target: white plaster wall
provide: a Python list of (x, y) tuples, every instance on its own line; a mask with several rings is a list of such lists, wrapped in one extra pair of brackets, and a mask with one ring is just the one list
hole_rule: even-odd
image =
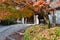
[[(56, 19), (56, 24), (60, 24), (60, 10), (56, 10), (58, 11), (55, 11)], [(52, 22), (52, 15), (53, 14), (49, 15), (49, 18), (51, 24)]]

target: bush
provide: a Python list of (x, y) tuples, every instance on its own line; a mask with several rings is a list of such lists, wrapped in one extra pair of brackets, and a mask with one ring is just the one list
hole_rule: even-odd
[(47, 28), (49, 27), (46, 25), (35, 25), (33, 26), (32, 26), (28, 28), (27, 29), (24, 34), (24, 40), (31, 40), (38, 34), (40, 34), (38, 33), (42, 31)]
[[(60, 27), (56, 27), (50, 28), (51, 29), (45, 28), (48, 26), (41, 25), (37, 25), (33, 26), (29, 27), (31, 28), (27, 28), (27, 30), (25, 32), (24, 36), (24, 40), (60, 40)], [(41, 26), (45, 26), (43, 27)]]
[(8, 25), (17, 24), (16, 20), (14, 19), (10, 19), (12, 20), (3, 20), (1, 21), (1, 25)]
[(60, 27), (57, 27), (53, 28), (47, 29), (41, 32), (37, 35), (36, 36), (36, 37), (32, 39), (34, 40), (60, 40)]

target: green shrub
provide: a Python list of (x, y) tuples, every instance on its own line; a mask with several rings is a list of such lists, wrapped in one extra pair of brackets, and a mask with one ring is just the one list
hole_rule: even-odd
[(27, 29), (24, 34), (24, 40), (31, 40), (38, 34), (40, 34), (38, 33), (42, 31), (47, 28), (48, 28), (48, 25), (34, 25), (28, 28)]
[[(24, 36), (24, 40), (60, 40), (60, 27), (54, 27), (49, 29), (45, 27), (48, 27), (45, 25), (33, 25), (35, 26), (31, 26), (30, 28), (26, 28), (28, 29), (26, 30)], [(43, 28), (43, 26), (44, 26), (44, 27)]]
[(17, 24), (16, 20), (14, 19), (10, 19), (12, 20), (2, 20), (1, 23), (3, 25), (8, 25)]

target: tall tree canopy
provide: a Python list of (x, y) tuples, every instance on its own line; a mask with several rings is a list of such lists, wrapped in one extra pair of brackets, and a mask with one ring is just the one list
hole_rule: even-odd
[[(23, 3), (25, 2), (21, 0), (19, 4), (19, 1), (17, 0), (18, 1), (10, 0), (3, 0), (5, 1), (1, 0), (0, 7), (0, 12), (1, 16), (0, 14), (0, 20), (2, 20), (14, 18), (19, 18), (24, 17), (28, 17), (32, 16), (33, 12), (33, 11), (28, 9), (28, 7), (26, 3)], [(17, 9), (15, 8), (19, 7), (19, 9)]]
[[(9, 16), (9, 18), (20, 18), (20, 17), (29, 17), (32, 16), (35, 12), (39, 12), (44, 15), (46, 15), (46, 12), (50, 11), (52, 9), (47, 6), (50, 5), (50, 3), (45, 1), (45, 0), (40, 0), (36, 2), (33, 2), (28, 0), (0, 0), (0, 14), (1, 14), (1, 17), (0, 18), (2, 19), (2, 14), (5, 20), (5, 17), (7, 17), (8, 20), (8, 16)], [(15, 8), (18, 7), (18, 9)], [(5, 16), (5, 14), (8, 14)], [(58, 3), (60, 5), (59, 3)], [(2, 7), (2, 6), (4, 6)], [(44, 10), (42, 11), (42, 10)], [(7, 15), (9, 15), (7, 16)], [(4, 9), (4, 10), (3, 9)], [(3, 11), (2, 10), (3, 10)], [(42, 12), (42, 13), (41, 12)], [(44, 12), (44, 13), (43, 12)]]
[(2, 3), (1, 5), (0, 3), (0, 20), (10, 19), (15, 18), (20, 18), (22, 14), (22, 12), (18, 10), (16, 10), (16, 8), (12, 6), (10, 6), (10, 5), (6, 3)]

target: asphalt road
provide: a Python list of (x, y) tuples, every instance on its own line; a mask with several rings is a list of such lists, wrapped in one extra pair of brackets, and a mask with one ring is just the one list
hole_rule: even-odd
[(34, 25), (32, 24), (16, 24), (16, 25), (4, 26), (0, 26), (0, 40), (4, 40), (6, 36), (10, 35), (15, 32), (19, 31), (20, 29), (24, 29), (30, 26), (30, 25)]

